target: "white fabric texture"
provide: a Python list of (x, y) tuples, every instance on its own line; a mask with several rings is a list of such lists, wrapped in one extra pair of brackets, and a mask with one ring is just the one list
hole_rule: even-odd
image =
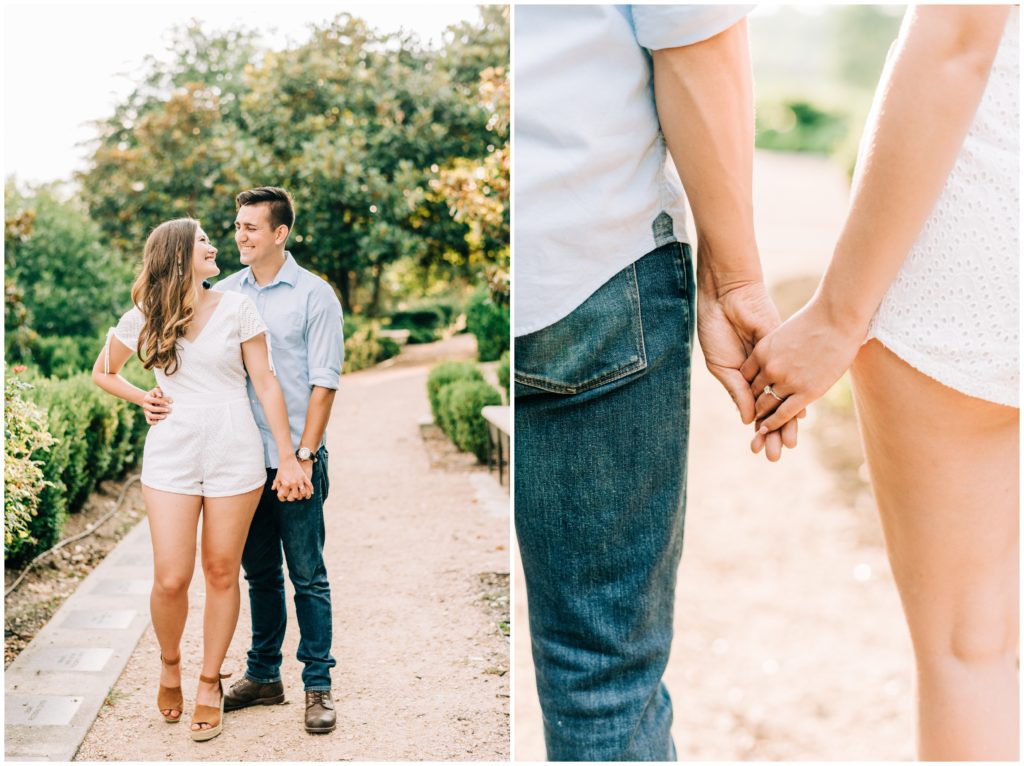
[[(238, 293), (225, 293), (194, 341), (179, 339), (179, 368), (169, 376), (160, 369), (153, 370), (165, 397), (173, 399), (170, 415), (150, 428), (145, 444), (141, 482), (154, 489), (183, 494), (216, 497), (240, 494), (262, 486), (266, 480), (262, 441), (250, 407), (246, 386), (247, 374), (242, 360), (241, 343), (267, 330), (252, 300)], [(112, 334), (134, 352), (144, 321), (142, 312), (136, 307), (123, 314)]]
[(565, 317), (611, 277), (656, 247), (675, 241), (686, 241), (686, 200), (674, 166), (670, 162), (655, 108), (650, 50), (688, 45), (713, 37), (741, 20), (752, 6), (701, 6), (519, 5), (515, 17), (515, 128), (513, 157), (515, 184), (514, 300), (515, 336), (537, 331)]
[(917, 370), (962, 393), (1004, 405), (1019, 407), (1019, 221), (1020, 211), (1019, 188), (1019, 8), (1012, 9), (979, 108), (944, 187), (919, 236), (870, 324), (868, 339), (876, 338)]

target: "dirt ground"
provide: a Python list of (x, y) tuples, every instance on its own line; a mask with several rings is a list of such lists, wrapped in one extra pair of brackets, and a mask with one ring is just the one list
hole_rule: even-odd
[[(328, 432), (332, 486), (326, 509), (327, 561), (334, 607), (333, 681), (339, 726), (330, 736), (304, 733), (301, 665), (294, 659), (298, 638), (291, 605), (282, 672), (288, 703), (227, 713), (224, 734), (208, 743), (192, 743), (186, 725), (166, 726), (154, 708), (159, 656), (152, 630), (148, 629), (75, 758), (79, 760), (347, 761), (352, 760), (507, 760), (509, 754), (508, 515), (492, 502), (479, 502), (473, 481), (498, 481), (467, 457), (453, 453), (423, 430), (422, 420), (430, 416), (424, 384), (430, 365), (444, 358), (472, 358), (473, 337), (462, 335), (428, 346), (412, 348), (387, 364), (343, 377)], [(196, 577), (183, 647), (186, 708), (191, 708), (200, 661), (202, 581)], [(242, 615), (224, 667), (236, 679), (243, 673), (249, 633), (248, 605), (243, 583)]]
[[(694, 352), (685, 544), (678, 578), (673, 651), (664, 677), (674, 702), (673, 734), (680, 760), (725, 761), (768, 760), (870, 761), (913, 759), (913, 662), (910, 644), (869, 489), (846, 383), (842, 382), (801, 422), (800, 445), (774, 465), (748, 451), (752, 431), (742, 425), (727, 394), (705, 369), (700, 351)], [(759, 153), (755, 161), (756, 227), (768, 284), (784, 315), (799, 306), (810, 294), (826, 262), (845, 209), (846, 183), (837, 169), (818, 158)], [(522, 566), (515, 558), (515, 759), (544, 760), (543, 733), (530, 653)]]

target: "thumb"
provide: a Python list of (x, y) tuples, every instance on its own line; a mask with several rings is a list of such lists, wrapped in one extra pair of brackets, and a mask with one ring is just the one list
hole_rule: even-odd
[(747, 425), (754, 421), (755, 414), (755, 402), (748, 383), (737, 369), (721, 367), (716, 365), (711, 371), (730, 395), (739, 411), (742, 422)]

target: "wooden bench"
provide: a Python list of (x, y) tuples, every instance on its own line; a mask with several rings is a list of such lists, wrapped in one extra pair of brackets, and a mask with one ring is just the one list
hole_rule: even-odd
[(488, 424), (489, 447), (488, 452), (488, 468), (491, 472), (495, 464), (497, 465), (500, 486), (506, 484), (506, 470), (510, 448), (510, 406), (486, 406), (481, 409), (481, 414)]

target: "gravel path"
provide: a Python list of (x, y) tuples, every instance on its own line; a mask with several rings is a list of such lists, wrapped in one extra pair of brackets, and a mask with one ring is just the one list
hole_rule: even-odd
[[(294, 659), (298, 637), (291, 603), (283, 673), (288, 704), (228, 713), (223, 734), (209, 743), (192, 743), (186, 725), (166, 726), (154, 707), (159, 652), (151, 629), (146, 632), (75, 758), (81, 760), (343, 761), (348, 760), (504, 760), (509, 756), (508, 641), (497, 623), (508, 613), (494, 607), (507, 597), (508, 547), (507, 495), (483, 469), (463, 460), (433, 461), (421, 436), (420, 421), (429, 414), (424, 382), (430, 365), (443, 358), (472, 358), (473, 337), (462, 335), (427, 347), (413, 348), (386, 366), (344, 376), (329, 427), (332, 483), (326, 511), (328, 549), (326, 555), (334, 605), (334, 684), (339, 726), (332, 735), (307, 735), (303, 730), (301, 665)], [(191, 709), (200, 660), (202, 584), (198, 566), (183, 647), (186, 708)], [(249, 632), (248, 605), (243, 581), (242, 615), (224, 667), (238, 678), (243, 671)]]
[[(882, 543), (877, 514), (855, 467), (839, 465), (836, 453), (858, 455), (852, 422), (818, 405), (801, 425), (801, 445), (774, 465), (748, 451), (750, 432), (740, 422), (727, 395), (705, 369), (699, 350), (694, 357), (687, 522), (675, 617), (676, 635), (666, 679), (676, 707), (673, 731), (681, 760), (896, 760), (913, 758), (911, 647)], [(777, 295), (796, 283), (813, 286), (826, 262), (845, 207), (846, 183), (834, 166), (815, 158), (758, 153), (755, 163), (757, 229), (768, 281)], [(530, 656), (524, 582), (516, 557), (516, 700), (515, 755), (518, 761), (544, 759), (543, 736)]]

